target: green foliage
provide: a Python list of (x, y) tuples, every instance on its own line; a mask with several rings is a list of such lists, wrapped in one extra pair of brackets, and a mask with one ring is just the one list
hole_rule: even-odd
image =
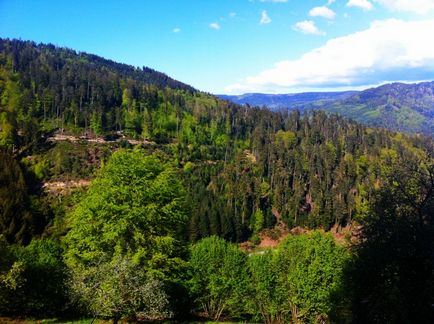
[(297, 138), (295, 133), (291, 131), (286, 131), (279, 130), (276, 134), (276, 143), (277, 145), (285, 147), (287, 149), (288, 149), (295, 145), (297, 141)]
[(40, 160), (36, 159), (36, 164), (31, 167), (37, 175), (42, 172), (57, 180), (67, 180), (88, 178), (95, 175), (103, 162), (108, 158), (116, 147), (109, 145), (89, 145), (86, 143), (64, 141), (57, 144), (40, 156)]
[(48, 160), (44, 159), (42, 159), (42, 160), (35, 164), (34, 169), (35, 176), (40, 180), (48, 178), (50, 170), (49, 164)]
[[(113, 135), (152, 140), (179, 165), (187, 166), (185, 180), (192, 213), (190, 224), (190, 239), (195, 240), (211, 235), (217, 235), (232, 241), (244, 241), (253, 235), (252, 214), (259, 209), (264, 213), (263, 228), (272, 227), (277, 221), (272, 212), (273, 207), (289, 227), (298, 226), (332, 228), (335, 224), (339, 228), (366, 215), (366, 203), (381, 184), (390, 158), (401, 158), (409, 152), (422, 158), (432, 149), (431, 141), (420, 137), (397, 136), (384, 130), (373, 130), (322, 112), (310, 112), (301, 116), (299, 112), (272, 112), (265, 109), (238, 106), (197, 91), (155, 71), (118, 64), (98, 57), (52, 46), (12, 40), (1, 40), (0, 81), (1, 98), (0, 125), (4, 130), (0, 134), (3, 145), (16, 150), (20, 158), (35, 151), (42, 155), (48, 155), (50, 169), (43, 163), (33, 165), (39, 179), (89, 178), (109, 154), (101, 145), (88, 149), (85, 143), (58, 143), (45, 154), (43, 141), (44, 132), (58, 128), (74, 134)], [(367, 108), (355, 102), (354, 109), (363, 114)], [(389, 100), (384, 91), (377, 101)], [(426, 100), (429, 86), (421, 86)], [(121, 145), (129, 146), (125, 140)]]
[(119, 257), (114, 258), (111, 262), (103, 262), (91, 267), (81, 266), (73, 271), (70, 286), (73, 294), (87, 311), (99, 318), (112, 318), (116, 321), (123, 317), (134, 319), (154, 319), (168, 318), (173, 315), (169, 308), (169, 300), (162, 282), (149, 274), (149, 272), (143, 267), (133, 263), (130, 259)]
[(101, 118), (97, 112), (93, 112), (90, 121), (90, 127), (94, 133), (94, 134), (99, 135), (101, 135), (103, 132), (101, 120)]
[[(195, 243), (191, 249), (190, 268), (187, 272), (185, 241), (187, 234), (192, 243), (214, 234), (231, 241), (259, 240), (259, 234), (282, 220), (288, 227), (339, 228), (357, 221), (364, 225), (360, 245), (356, 246), (355, 273), (351, 272), (355, 320), (366, 322), (411, 321), (410, 314), (416, 310), (432, 319), (432, 210), (432, 171), (433, 141), (421, 136), (412, 137), (368, 128), (324, 112), (272, 112), (265, 109), (238, 106), (197, 91), (158, 72), (119, 64), (95, 56), (31, 42), (0, 40), (0, 231), (7, 240), (0, 243), (0, 305), (3, 314), (59, 314), (67, 304), (66, 291), (70, 289), (81, 310), (106, 318), (156, 319), (174, 315), (175, 307), (191, 310), (183, 305), (184, 285), (188, 282), (195, 309), (215, 319), (225, 315), (238, 319), (270, 322), (304, 322), (345, 321), (345, 300), (341, 290), (342, 272), (348, 257), (346, 250), (336, 245), (331, 237), (316, 231), (309, 235), (291, 236), (275, 251), (248, 256), (236, 246), (214, 236)], [(75, 203), (72, 197), (43, 195), (39, 182), (94, 178), (90, 189)], [(90, 144), (87, 140), (54, 142), (45, 140), (57, 128), (65, 134), (120, 137), (127, 136), (120, 143)], [(359, 114), (370, 117), (381, 116), (396, 103), (387, 102), (383, 109), (374, 112), (358, 102), (351, 108)], [(53, 240), (36, 241), (48, 219), (53, 221), (43, 236), (65, 237), (66, 252)], [(128, 141), (132, 137), (157, 142), (132, 151), (120, 149), (109, 157), (119, 147), (133, 147)], [(400, 117), (392, 113), (392, 119), (400, 122), (411, 113), (404, 108)], [(13, 243), (27, 244), (32, 240), (28, 247), (9, 245)], [(71, 276), (65, 288), (66, 273)], [(52, 208), (56, 219), (49, 218)], [(67, 273), (62, 257), (70, 268)], [(413, 167), (404, 173), (406, 164)]]
[[(71, 215), (71, 229), (65, 238), (65, 242), (68, 248), (66, 255), (67, 262), (72, 271), (74, 291), (78, 292), (82, 303), (90, 305), (93, 313), (117, 319), (122, 315), (155, 317), (158, 309), (163, 317), (165, 305), (163, 292), (156, 291), (154, 297), (151, 292), (154, 286), (159, 288), (160, 280), (169, 281), (179, 277), (184, 267), (184, 262), (181, 258), (183, 252), (182, 235), (186, 218), (184, 203), (184, 190), (174, 170), (154, 156), (145, 156), (143, 151), (137, 149), (132, 151), (121, 150), (114, 153), (86, 194)], [(157, 308), (147, 309), (147, 301), (155, 297), (160, 301)], [(121, 279), (126, 281), (113, 280), (114, 276)], [(144, 285), (134, 290), (130, 287)], [(91, 287), (100, 287), (96, 291)], [(123, 294), (128, 290), (131, 294)]]
[(5, 147), (10, 149), (15, 147), (18, 142), (18, 136), (17, 132), (18, 128), (17, 121), (17, 112), (21, 107), (21, 90), (17, 81), (16, 75), (14, 75), (9, 69), (0, 69), (0, 142), (0, 147)]
[(344, 268), (348, 259), (348, 254), (345, 249), (337, 245), (333, 238), (330, 234), (324, 234), (319, 231), (315, 231), (308, 235), (290, 236), (279, 246), (277, 257), (277, 271), (280, 277), (278, 283), (288, 296), (288, 300), (291, 307), (291, 317), (294, 322), (315, 322), (327, 320), (329, 319), (336, 307), (340, 306), (342, 296), (343, 274)]
[(285, 273), (279, 272), (279, 268), (278, 259), (276, 251), (266, 251), (260, 254), (252, 255), (248, 258), (249, 280), (250, 291), (246, 299), (246, 306), (248, 313), (252, 314), (254, 320), (266, 323), (284, 323), (290, 321), (291, 307), (288, 296), (288, 292), (282, 283), (285, 279)]
[(233, 316), (238, 316), (242, 313), (244, 295), (248, 278), (246, 268), (246, 260), (247, 256), (235, 245), (228, 243), (222, 239), (214, 236), (204, 239), (198, 242), (192, 247), (190, 261), (190, 266), (191, 278), (190, 285), (191, 293), (199, 310), (212, 319), (218, 321), (223, 314), (227, 313)]
[(198, 312), (216, 321), (223, 315), (233, 318), (250, 318), (254, 321), (261, 321), (267, 323), (305, 322), (331, 321), (329, 320), (345, 321), (347, 307), (344, 289), (344, 270), (349, 260), (349, 252), (337, 245), (332, 236), (318, 231), (306, 235), (290, 236), (275, 250), (254, 252), (248, 256), (236, 246), (214, 236), (200, 240), (192, 247), (190, 261), (191, 280), (190, 289), (195, 300)]
[(58, 242), (51, 240), (34, 240), (26, 247), (10, 245), (0, 236), (0, 315), (5, 316), (55, 316), (63, 314), (68, 301), (66, 282), (68, 273), (63, 262), (63, 250)]
[(141, 114), (134, 108), (133, 108), (129, 111), (125, 112), (125, 124), (126, 134), (132, 136), (130, 137), (136, 138), (142, 135), (143, 129), (143, 118)]
[(32, 235), (36, 234), (37, 226), (37, 221), (32, 213), (30, 209), (30, 199), (27, 184), (21, 167), (18, 163), (8, 151), (0, 149), (0, 235), (3, 234), (6, 239), (12, 243), (16, 242), (26, 244), (30, 241)]
[(366, 217), (361, 220), (363, 228), (360, 239), (353, 247), (355, 257), (353, 265), (348, 272), (348, 288), (353, 294), (353, 320), (358, 323), (368, 322), (373, 323), (400, 323), (404, 322), (431, 323), (434, 319), (433, 305), (434, 301), (433, 272), (434, 266), (433, 245), (434, 225), (433, 213), (434, 207), (434, 168), (432, 161), (407, 159), (405, 165), (395, 161), (389, 165), (390, 173), (384, 185), (370, 202)]
[(0, 137), (0, 146), (9, 148), (13, 148), (17, 140), (16, 128), (14, 124), (15, 122), (13, 119), (12, 113), (6, 111), (4, 112), (0, 111), (0, 130), (1, 128)]
[(258, 234), (264, 227), (264, 217), (263, 213), (261, 209), (257, 209), (253, 214), (252, 216), (252, 220), (250, 221), (252, 225), (252, 230), (254, 234)]

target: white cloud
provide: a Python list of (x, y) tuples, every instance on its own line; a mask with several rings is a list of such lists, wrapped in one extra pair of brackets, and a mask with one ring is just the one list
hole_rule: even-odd
[(177, 27), (173, 28), (172, 32), (175, 33), (180, 33), (181, 31), (181, 29)]
[(235, 13), (237, 12), (230, 12), (229, 15), (230, 18), (235, 18), (237, 14)]
[(327, 5), (329, 6), (335, 2), (335, 0), (328, 0)]
[(267, 11), (263, 10), (261, 14), (260, 24), (263, 25), (271, 23), (272, 19), (268, 16)]
[(373, 22), (368, 29), (345, 36), (329, 40), (323, 46), (310, 51), (295, 60), (288, 60), (275, 63), (273, 67), (254, 76), (248, 77), (236, 84), (229, 86), (225, 89), (228, 93), (263, 92), (288, 92), (292, 89), (303, 89), (336, 88), (366, 86), (399, 80), (404, 81), (412, 81), (434, 79), (434, 47), (429, 40), (434, 29), (434, 19), (421, 21), (404, 21), (392, 19)]
[(314, 21), (310, 20), (305, 20), (303, 21), (297, 22), (293, 27), (294, 30), (301, 32), (305, 34), (325, 35), (325, 33), (317, 28)]
[(210, 23), (209, 26), (212, 30), (213, 29), (217, 30), (221, 29), (221, 27), (219, 23), (215, 22), (214, 23)]
[(419, 14), (426, 14), (434, 9), (434, 0), (373, 0), (376, 2), (393, 11), (413, 12)]
[(325, 6), (318, 6), (320, 7), (316, 7), (312, 8), (309, 12), (309, 15), (313, 17), (322, 17), (328, 19), (334, 19), (335, 17), (335, 12), (327, 7)]
[(373, 7), (372, 3), (367, 0), (349, 0), (346, 5), (348, 7), (356, 7), (360, 8), (364, 10), (371, 10)]

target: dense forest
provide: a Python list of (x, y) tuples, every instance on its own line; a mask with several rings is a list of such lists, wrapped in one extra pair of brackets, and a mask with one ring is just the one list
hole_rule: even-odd
[[(102, 318), (156, 319), (195, 315), (213, 319), (230, 318), (271, 323), (280, 322), (431, 322), (434, 300), (432, 243), (434, 199), (434, 141), (428, 137), (407, 135), (366, 127), (333, 114), (321, 112), (272, 112), (266, 109), (236, 105), (197, 90), (148, 68), (136, 68), (91, 55), (49, 45), (2, 39), (0, 43), (0, 290), (0, 316), (92, 316)], [(271, 235), (281, 242), (277, 248), (265, 251), (255, 250), (265, 235)], [(344, 228), (351, 230), (339, 242), (329, 232), (341, 234)], [(247, 252), (234, 243), (250, 241), (251, 249)], [(82, 183), (86, 185), (60, 190), (57, 183), (64, 185)], [(292, 229), (308, 233), (298, 235), (288, 234)], [(420, 314), (414, 314), (414, 309), (425, 310)]]

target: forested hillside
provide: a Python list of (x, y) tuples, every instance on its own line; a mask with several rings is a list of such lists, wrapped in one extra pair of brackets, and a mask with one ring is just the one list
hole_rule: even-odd
[[(352, 274), (353, 267), (345, 251), (330, 236), (319, 231), (305, 237), (288, 236), (277, 251), (250, 259), (237, 247), (210, 235), (215, 235), (232, 242), (260, 242), (264, 230), (273, 229), (279, 238), (281, 227), (340, 231), (343, 226), (363, 223), (372, 218), (378, 200), (392, 202), (383, 218), (395, 226), (393, 215), (410, 215), (408, 226), (417, 226), (415, 236), (432, 232), (420, 229), (431, 223), (433, 158), (434, 148), (432, 139), (422, 136), (410, 136), (381, 129), (369, 128), (335, 115), (317, 111), (303, 114), (240, 106), (196, 90), (148, 68), (139, 69), (68, 49), (14, 40), (0, 40), (0, 235), (0, 251), (4, 260), (0, 264), (0, 297), (11, 302), (0, 305), (0, 314), (49, 315), (78, 309), (85, 314), (118, 320), (123, 317), (154, 319), (172, 317), (187, 309), (217, 320), (224, 315), (240, 319), (286, 322), (290, 320), (313, 322), (334, 317), (348, 320), (349, 299), (381, 303), (381, 293), (373, 297), (354, 284), (354, 296), (345, 296), (345, 273), (363, 282), (363, 273)], [(58, 280), (34, 289), (32, 280), (39, 270), (44, 268), (45, 280)], [(399, 191), (407, 199), (402, 209), (394, 199)], [(220, 275), (228, 280), (223, 284), (215, 275), (220, 264), (224, 265)], [(366, 313), (359, 302), (354, 317)], [(407, 290), (406, 281), (390, 288)], [(268, 295), (275, 285), (282, 288), (273, 295)], [(422, 260), (431, 259), (416, 248)], [(360, 256), (371, 247), (361, 245)], [(378, 226), (367, 232), (377, 236)], [(246, 278), (256, 278), (254, 282), (245, 283)], [(402, 269), (392, 261), (394, 269)], [(246, 298), (253, 293), (257, 299)]]
[[(46, 134), (54, 131), (93, 137), (105, 135), (109, 137), (123, 136), (156, 142), (154, 150), (163, 151), (167, 159), (173, 160), (182, 170), (192, 208), (189, 235), (193, 241), (214, 233), (233, 241), (245, 241), (256, 231), (275, 225), (277, 215), (290, 227), (298, 225), (328, 229), (335, 225), (342, 226), (366, 213), (366, 204), (373, 190), (380, 186), (384, 167), (395, 161), (414, 160), (432, 152), (432, 141), (422, 137), (410, 137), (367, 128), (333, 115), (316, 112), (301, 117), (299, 113), (273, 112), (264, 109), (241, 107), (194, 90), (159, 73), (115, 63), (95, 56), (29, 42), (3, 40), (1, 65), (2, 123), (1, 142), (3, 146), (11, 148), (17, 157), (28, 156)], [(72, 146), (61, 149), (59, 144), (47, 151), (42, 151), (25, 161), (45, 180), (65, 175), (70, 178), (90, 177), (82, 172), (87, 159), (99, 160), (100, 152), (83, 152), (84, 158), (78, 158), (79, 150), (71, 156)]]
[(337, 113), (341, 116), (352, 119), (367, 126), (381, 127), (392, 130), (410, 133), (422, 133), (430, 136), (434, 135), (434, 82), (424, 82), (416, 84), (392, 83), (358, 92), (357, 91), (291, 94), (284, 95), (262, 94), (249, 94), (237, 96), (220, 96), (235, 103), (264, 106), (274, 110), (298, 110), (302, 112), (313, 110), (321, 110), (331, 113)]
[(393, 83), (370, 89), (361, 92), (343, 100), (325, 104), (323, 109), (341, 114), (347, 117), (372, 126), (381, 127), (399, 131), (418, 133), (423, 133), (432, 136), (434, 135), (434, 82), (422, 82), (424, 83), (413, 84)]

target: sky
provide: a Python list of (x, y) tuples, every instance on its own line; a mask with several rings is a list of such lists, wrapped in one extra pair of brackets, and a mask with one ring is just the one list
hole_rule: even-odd
[(52, 44), (102, 56), (106, 58), (140, 67), (146, 66), (165, 73), (200, 90), (216, 94), (238, 94), (255, 92), (272, 93), (289, 93), (309, 91), (336, 91), (352, 89), (358, 90), (394, 81), (411, 82), (434, 80), (434, 0), (72, 0), (0, 0), (0, 37), (20, 39)]

